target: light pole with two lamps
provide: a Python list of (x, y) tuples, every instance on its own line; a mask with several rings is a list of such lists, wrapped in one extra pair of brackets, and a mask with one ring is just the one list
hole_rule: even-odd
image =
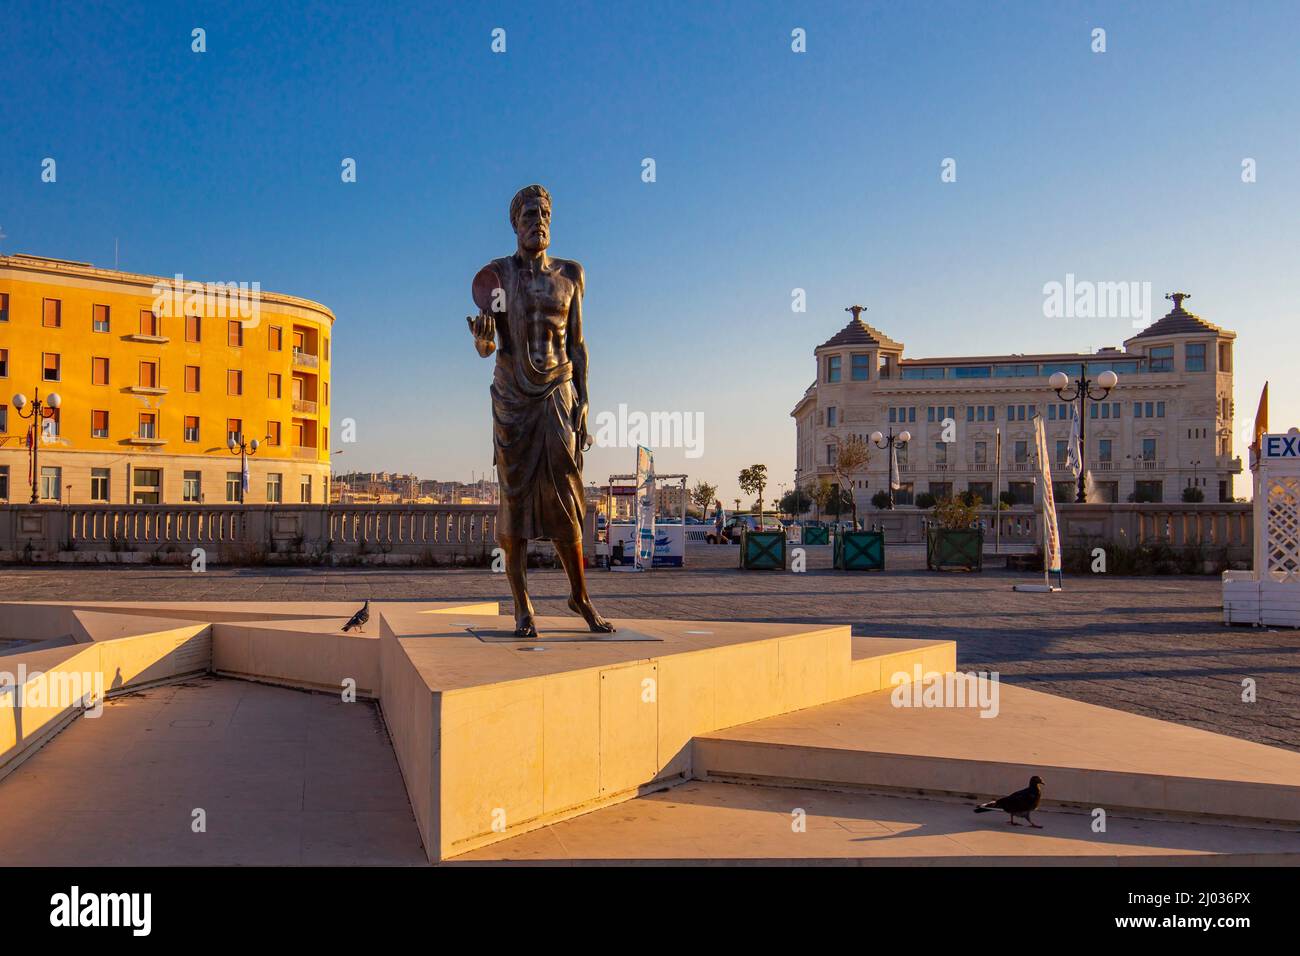
[[(52, 419), (61, 405), (61, 396), (56, 392), (50, 393), (43, 404), (38, 388), (31, 401), (22, 393), (15, 394), (12, 399), (14, 405), (21, 417), (33, 419), (33, 432), (30, 448), (32, 482), (30, 503), (34, 505), (39, 501), (38, 492), (39, 472), (38, 455), (43, 429), (43, 422), (48, 419)], [(30, 411), (24, 411), (30, 403)], [(56, 484), (55, 492), (57, 496), (58, 489)]]
[(889, 457), (887, 465), (889, 473), (886, 481), (889, 501), (889, 509), (893, 510), (895, 506), (894, 471), (896, 463), (895, 452), (896, 447), (906, 446), (912, 437), (910, 431), (905, 429), (896, 434), (891, 427), (886, 434), (878, 430), (872, 433), (870, 437), (873, 444), (882, 449), (889, 449)]
[(247, 478), (248, 474), (247, 459), (250, 455), (255, 455), (261, 444), (257, 438), (248, 442), (244, 441), (242, 433), (229, 435), (227, 446), (231, 454), (239, 454), (241, 458), (241, 465), (239, 489), (239, 503), (244, 505), (245, 499)]
[[(1112, 369), (1101, 372), (1094, 381), (1086, 376), (1086, 366), (1081, 366), (1081, 377), (1075, 385), (1071, 394), (1065, 394), (1070, 382), (1068, 374), (1059, 370), (1050, 376), (1049, 383), (1059, 398), (1068, 403), (1078, 403), (1077, 413), (1079, 424), (1079, 473), (1076, 503), (1086, 503), (1086, 429), (1088, 400), (1099, 402), (1105, 400), (1118, 381), (1118, 377)], [(1100, 389), (1099, 393), (1094, 393), (1094, 385)]]

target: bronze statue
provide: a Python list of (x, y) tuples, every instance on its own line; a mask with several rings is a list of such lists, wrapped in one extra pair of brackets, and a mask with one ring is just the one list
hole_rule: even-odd
[(577, 261), (548, 257), (552, 200), (541, 185), (529, 185), (513, 196), (509, 218), (518, 242), (514, 255), (494, 260), (473, 279), (473, 295), (480, 314), (467, 318), (479, 356), (497, 355), (491, 390), (494, 431), (494, 456), (500, 493), (497, 528), (515, 608), (516, 637), (536, 637), (535, 611), (526, 590), (527, 546), (530, 538), (550, 538), (570, 581), (569, 608), (584, 618), (592, 632), (614, 632), (614, 626), (595, 611), (585, 585), (581, 532), (585, 509), (582, 480), (582, 455), (593, 444), (587, 430), (588, 402), (587, 351), (582, 330), (583, 269)]

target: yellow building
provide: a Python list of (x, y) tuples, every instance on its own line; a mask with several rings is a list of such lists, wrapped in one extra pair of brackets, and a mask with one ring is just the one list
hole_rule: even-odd
[[(88, 264), (21, 255), (0, 256), (0, 502), (25, 503), (32, 497), (29, 442), (34, 398), (57, 393), (61, 401), (41, 425), (38, 449), (38, 499), (48, 503), (220, 503), (241, 501), (241, 457), (229, 449), (230, 438), (260, 445), (248, 461), (247, 503), (327, 503), (330, 471), (329, 401), (330, 339), (334, 317), (328, 308), (309, 300), (261, 291), (257, 284), (203, 283), (100, 269)], [(28, 399), (20, 410), (14, 396)]]

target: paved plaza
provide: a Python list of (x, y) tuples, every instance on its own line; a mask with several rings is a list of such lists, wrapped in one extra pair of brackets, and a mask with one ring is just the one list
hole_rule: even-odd
[[(736, 548), (701, 546), (691, 548), (686, 569), (645, 573), (592, 571), (588, 583), (601, 611), (609, 617), (848, 623), (861, 636), (956, 640), (960, 669), (999, 671), (1003, 680), (1052, 694), (1300, 751), (1300, 633), (1275, 629), (1226, 627), (1222, 623), (1220, 582), (1214, 577), (1068, 577), (1065, 592), (1050, 595), (1012, 592), (1011, 584), (1034, 576), (991, 568), (980, 574), (927, 572), (917, 550), (890, 548), (884, 573), (851, 573), (830, 571), (826, 549), (811, 548), (808, 573), (742, 572), (735, 568)], [(194, 574), (187, 566), (128, 566), (5, 567), (0, 574), (0, 600), (252, 600), (256, 601), (467, 600), (500, 599), (504, 614), (511, 610), (505, 578), (484, 569), (269, 568), (214, 568)], [(565, 579), (561, 571), (533, 570), (531, 589), (540, 615), (564, 615)], [(1242, 702), (1242, 681), (1254, 680), (1258, 701)]]

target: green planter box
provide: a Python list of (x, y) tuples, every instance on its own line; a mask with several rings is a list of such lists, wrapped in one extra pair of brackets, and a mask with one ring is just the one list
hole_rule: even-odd
[(829, 544), (829, 528), (825, 527), (804, 527), (802, 541), (803, 545), (825, 545)]
[(786, 537), (784, 531), (754, 531), (746, 530), (742, 532), (740, 552), (740, 568), (748, 570), (784, 570), (786, 565)]
[(864, 571), (884, 569), (884, 536), (882, 532), (868, 531), (844, 531), (836, 536), (834, 555), (834, 568), (842, 570), (860, 570)]
[(984, 533), (982, 529), (947, 530), (935, 528), (928, 531), (927, 538), (927, 567), (932, 570), (958, 569), (976, 571), (982, 571), (982, 564)]

